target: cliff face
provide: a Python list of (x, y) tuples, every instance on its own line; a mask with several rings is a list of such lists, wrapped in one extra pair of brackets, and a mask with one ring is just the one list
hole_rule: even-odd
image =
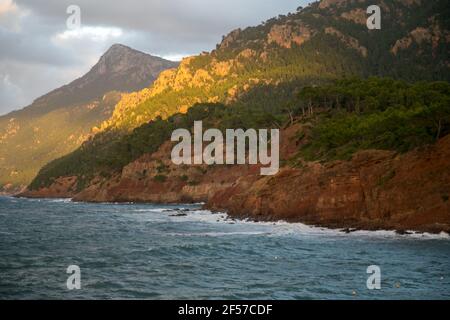
[(364, 151), (356, 154), (351, 161), (340, 161), (327, 164), (310, 163), (301, 169), (286, 168), (274, 177), (261, 178), (250, 186), (243, 181), (215, 195), (209, 200), (207, 207), (214, 210), (226, 210), (233, 216), (258, 220), (279, 220), (296, 221), (332, 227), (350, 227), (370, 229), (407, 229), (436, 232), (444, 230), (450, 232), (450, 203), (449, 199), (450, 187), (450, 135), (435, 145), (403, 155), (387, 151)]
[[(100, 124), (95, 124), (94, 136), (73, 153), (62, 159), (48, 163), (32, 182), (32, 189), (44, 186), (60, 176), (92, 177), (103, 172), (122, 170), (125, 165), (141, 156), (147, 150), (139, 146), (115, 150), (116, 143), (129, 145), (128, 137), (134, 135), (132, 141), (145, 140), (135, 130), (148, 126), (159, 119), (166, 120), (176, 115), (188, 114), (194, 105), (215, 103), (228, 106), (244, 102), (250, 108), (258, 108), (264, 112), (276, 114), (286, 105), (296, 103), (291, 101), (302, 86), (316, 86), (332, 79), (347, 77), (388, 76), (409, 81), (424, 80), (449, 80), (448, 46), (449, 42), (446, 20), (445, 1), (441, 0), (432, 3), (406, 0), (388, 1), (377, 1), (383, 10), (383, 26), (381, 30), (368, 30), (365, 21), (367, 17), (366, 8), (374, 3), (368, 0), (329, 0), (314, 3), (296, 12), (270, 19), (257, 26), (231, 31), (212, 52), (184, 59), (178, 67), (163, 71), (153, 85), (140, 91), (124, 95), (116, 105), (111, 117), (106, 116)], [(264, 88), (281, 86), (285, 92), (279, 94), (276, 100), (270, 101)], [(111, 65), (108, 58), (103, 58), (98, 67), (93, 70), (95, 75), (101, 75), (105, 66)], [(114, 77), (120, 77), (125, 69), (119, 62), (113, 70)], [(125, 54), (124, 60), (128, 61), (134, 53)], [(7, 174), (14, 174), (14, 168), (8, 168)], [(109, 161), (109, 159), (126, 159), (126, 161)]]
[[(283, 220), (337, 228), (390, 229), (433, 232), (450, 231), (450, 136), (446, 136), (433, 146), (424, 147), (402, 155), (389, 151), (362, 151), (354, 155), (350, 161), (339, 161), (323, 164), (315, 162), (304, 163), (301, 168), (285, 167), (276, 175), (267, 177), (259, 176), (259, 166), (174, 166), (169, 159), (171, 144), (166, 142), (155, 154), (148, 154), (125, 167), (122, 173), (108, 179), (96, 178), (89, 187), (78, 193), (74, 192), (76, 181), (71, 178), (57, 180), (51, 187), (23, 194), (32, 197), (73, 197), (77, 201), (106, 202), (145, 202), (168, 203), (205, 202), (205, 207), (214, 211), (225, 211), (234, 217), (265, 221)], [(289, 159), (295, 152), (298, 142), (293, 139), (299, 127), (295, 126), (282, 131), (281, 159)]]
[[(406, 153), (419, 145), (434, 143), (440, 137), (450, 134), (447, 96), (432, 104), (429, 96), (435, 96), (443, 85), (435, 83), (422, 100), (419, 93), (425, 89), (403, 90), (390, 100), (385, 97), (405, 85), (399, 83), (385, 88), (380, 82), (369, 87), (326, 88), (314, 105), (311, 96), (317, 87), (330, 80), (359, 76), (388, 76), (409, 81), (424, 80), (448, 80), (449, 57), (447, 47), (450, 42), (445, 1), (427, 2), (415, 0), (377, 1), (383, 11), (383, 28), (372, 32), (364, 25), (367, 18), (366, 8), (374, 3), (368, 0), (321, 0), (295, 13), (268, 20), (259, 26), (231, 31), (212, 52), (184, 59), (178, 67), (164, 71), (151, 87), (122, 96), (111, 117), (101, 123), (96, 135), (71, 154), (47, 164), (33, 181), (25, 196), (68, 196), (80, 201), (111, 202), (205, 202), (209, 209), (228, 211), (232, 216), (264, 220), (281, 219), (335, 227), (413, 229), (425, 231), (449, 230), (449, 137), (445, 138), (435, 145)], [(171, 146), (167, 139), (174, 128), (192, 128), (192, 120), (209, 120), (211, 126), (225, 128), (273, 128), (302, 119), (307, 121), (283, 130), (281, 151), (284, 168), (275, 177), (260, 177), (258, 166), (174, 166), (169, 159)], [(308, 133), (321, 121), (327, 121), (326, 129), (312, 135), (318, 151), (332, 145), (336, 155), (356, 153), (351, 160), (324, 163), (296, 161), (308, 158), (306, 147)], [(369, 149), (397, 150), (405, 153), (382, 151)], [(361, 99), (367, 93), (371, 94), (363, 104)], [(341, 118), (341, 110), (351, 114)], [(329, 116), (319, 114), (333, 109)], [(70, 182), (61, 177), (76, 177)], [(342, 120), (333, 123), (332, 116)], [(102, 71), (106, 58), (97, 71)], [(306, 126), (302, 133), (297, 126)], [(341, 158), (320, 158), (324, 161)]]

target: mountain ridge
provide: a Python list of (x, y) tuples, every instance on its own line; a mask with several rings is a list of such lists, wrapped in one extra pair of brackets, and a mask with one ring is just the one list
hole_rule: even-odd
[[(70, 197), (80, 201), (139, 202), (206, 202), (209, 208), (226, 211), (237, 217), (249, 217), (256, 220), (285, 220), (340, 227), (403, 228), (436, 232), (450, 230), (450, 218), (448, 214), (448, 159), (440, 157), (449, 142), (450, 116), (448, 109), (450, 94), (449, 50), (450, 36), (448, 25), (450, 15), (445, 1), (430, 2), (399, 0), (395, 1), (329, 0), (314, 3), (293, 13), (272, 18), (258, 26), (235, 30), (225, 36), (213, 51), (184, 59), (178, 68), (164, 71), (151, 87), (125, 96), (116, 106), (112, 117), (102, 125), (98, 133), (73, 152), (44, 166), (23, 196)], [(170, 162), (171, 132), (180, 128), (191, 129), (194, 121), (201, 121), (208, 127), (223, 131), (229, 128), (280, 128), (282, 155), (280, 174), (271, 177), (258, 176), (258, 166), (175, 166)], [(369, 30), (364, 22), (366, 7), (377, 3), (383, 10), (382, 30)], [(430, 204), (437, 210), (424, 211), (422, 206)], [(405, 165), (425, 170), (405, 170)], [(407, 186), (401, 186), (401, 179), (411, 181)], [(268, 198), (276, 207), (263, 203)], [(418, 198), (422, 190), (427, 197)]]
[[(409, 80), (450, 80), (450, 60), (447, 55), (450, 48), (450, 34), (448, 24), (449, 10), (440, 12), (445, 6), (442, 0), (431, 4), (418, 0), (375, 1), (357, 0), (318, 1), (296, 12), (270, 19), (258, 26), (234, 30), (227, 34), (212, 52), (185, 58), (177, 69), (164, 72), (150, 89), (135, 93), (137, 103), (124, 101), (120, 104), (115, 116), (103, 125), (103, 129), (132, 129), (160, 115), (164, 117), (175, 112), (185, 112), (188, 107), (196, 102), (216, 102), (227, 103), (250, 88), (264, 83), (284, 81), (290, 77), (310, 78), (310, 83), (317, 74), (322, 78), (357, 75), (364, 77), (374, 75)], [(383, 26), (381, 30), (368, 30), (365, 22), (368, 16), (365, 9), (369, 4), (377, 4), (382, 8)], [(152, 101), (164, 96), (174, 95), (182, 90), (186, 92), (183, 97), (180, 93), (172, 104), (177, 104), (177, 110), (169, 110), (167, 101), (156, 108)], [(228, 83), (234, 77), (236, 83), (216, 91), (217, 83)], [(202, 94), (189, 94), (196, 89), (203, 90)]]
[(143, 53), (120, 44), (115, 44), (104, 53), (99, 60), (85, 75), (38, 98), (29, 106), (0, 117), (0, 186), (7, 186), (3, 189), (19, 189), (30, 182), (42, 165), (71, 151), (77, 147), (92, 134), (91, 129), (98, 125), (110, 116), (116, 103), (120, 100), (122, 93), (139, 90), (150, 85), (162, 70), (175, 67), (179, 64)]
[[(211, 103), (229, 105), (237, 102), (273, 115), (282, 112), (302, 87), (319, 85), (331, 80), (348, 77), (389, 76), (410, 81), (425, 80), (450, 80), (450, 61), (449, 57), (450, 33), (448, 26), (450, 14), (446, 8), (445, 1), (430, 2), (398, 0), (392, 2), (360, 0), (318, 1), (305, 8), (301, 8), (296, 12), (270, 19), (258, 26), (235, 30), (226, 35), (213, 51), (183, 59), (178, 68), (164, 71), (151, 87), (124, 96), (116, 106), (111, 118), (102, 123), (98, 134), (84, 144), (77, 152), (77, 156), (85, 152), (98, 153), (98, 164), (86, 154), (86, 162), (94, 162), (84, 170), (103, 170), (105, 163), (112, 170), (119, 170), (130, 161), (154, 147), (138, 146), (138, 151), (120, 144), (129, 144), (128, 140), (134, 131), (158, 119), (166, 120), (176, 114), (186, 114), (191, 107), (199, 103), (207, 104)], [(381, 30), (368, 30), (358, 17), (363, 9), (377, 3), (383, 10), (383, 26)], [(441, 37), (426, 37), (421, 41), (413, 40), (412, 44), (394, 54), (391, 49), (402, 39), (416, 29), (427, 27)], [(268, 100), (264, 89), (269, 87), (273, 97)], [(123, 153), (123, 157), (114, 154), (118, 152)], [(45, 168), (47, 172), (51, 164)]]
[[(25, 109), (33, 108), (38, 112), (47, 112), (61, 104), (65, 105), (70, 104), (85, 103), (91, 100), (101, 98), (102, 94), (113, 91), (119, 91), (123, 92), (139, 90), (149, 86), (156, 79), (160, 72), (166, 69), (176, 67), (178, 63), (144, 53), (121, 44), (114, 44), (102, 55), (98, 61), (87, 73), (71, 82), (53, 90), (46, 94), (35, 99), (31, 105), (21, 110), (10, 112), (14, 114)], [(106, 82), (101, 84), (100, 88), (89, 88), (94, 82)], [(126, 81), (117, 78), (121, 76), (129, 76), (134, 75), (134, 78)], [(114, 81), (121, 82), (116, 84)], [(138, 68), (141, 70), (132, 70)]]

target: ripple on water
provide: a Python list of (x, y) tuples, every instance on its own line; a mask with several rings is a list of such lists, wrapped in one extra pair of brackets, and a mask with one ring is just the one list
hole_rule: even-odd
[[(135, 204), (96, 204), (74, 203), (67, 199), (22, 199), (0, 198), (0, 271), (0, 298), (33, 298), (168, 299), (180, 298), (195, 299), (325, 299), (329, 298), (354, 299), (353, 291), (359, 299), (450, 299), (450, 236), (424, 234), (400, 235), (390, 231), (359, 231), (348, 234), (333, 230), (283, 222), (261, 223), (232, 220), (224, 213), (212, 214), (196, 205), (162, 206)], [(65, 287), (66, 269), (69, 264), (78, 264), (82, 271), (82, 291), (69, 293)], [(374, 293), (366, 289), (367, 267), (373, 264), (380, 265), (383, 277), (381, 291)]]

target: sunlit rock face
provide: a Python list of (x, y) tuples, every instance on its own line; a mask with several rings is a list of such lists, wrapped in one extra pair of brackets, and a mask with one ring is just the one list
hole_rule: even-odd
[(0, 118), (0, 193), (14, 193), (22, 190), (24, 186), (30, 182), (41, 167), (50, 161), (73, 151), (97, 131), (101, 123), (111, 117), (114, 108), (125, 93), (140, 90), (151, 85), (163, 70), (176, 67), (179, 63), (169, 61), (140, 52), (120, 44), (115, 44), (103, 55), (95, 66), (84, 76), (35, 100), (32, 105), (22, 110), (11, 113)]

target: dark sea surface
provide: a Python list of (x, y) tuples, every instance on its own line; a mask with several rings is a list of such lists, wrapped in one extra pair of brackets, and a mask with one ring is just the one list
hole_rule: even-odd
[[(229, 220), (225, 214), (214, 214), (201, 210), (199, 205), (164, 206), (160, 205), (73, 203), (67, 200), (19, 199), (0, 197), (0, 299), (450, 299), (450, 240), (448, 235), (413, 235), (401, 236), (389, 231), (369, 232), (359, 231), (351, 234), (298, 224), (276, 223), (257, 223)], [(378, 265), (381, 269), (381, 290), (369, 290), (365, 284), (369, 276), (366, 272), (369, 265)], [(81, 268), (81, 290), (67, 290), (66, 282), (70, 275), (65, 272), (70, 264)]]

